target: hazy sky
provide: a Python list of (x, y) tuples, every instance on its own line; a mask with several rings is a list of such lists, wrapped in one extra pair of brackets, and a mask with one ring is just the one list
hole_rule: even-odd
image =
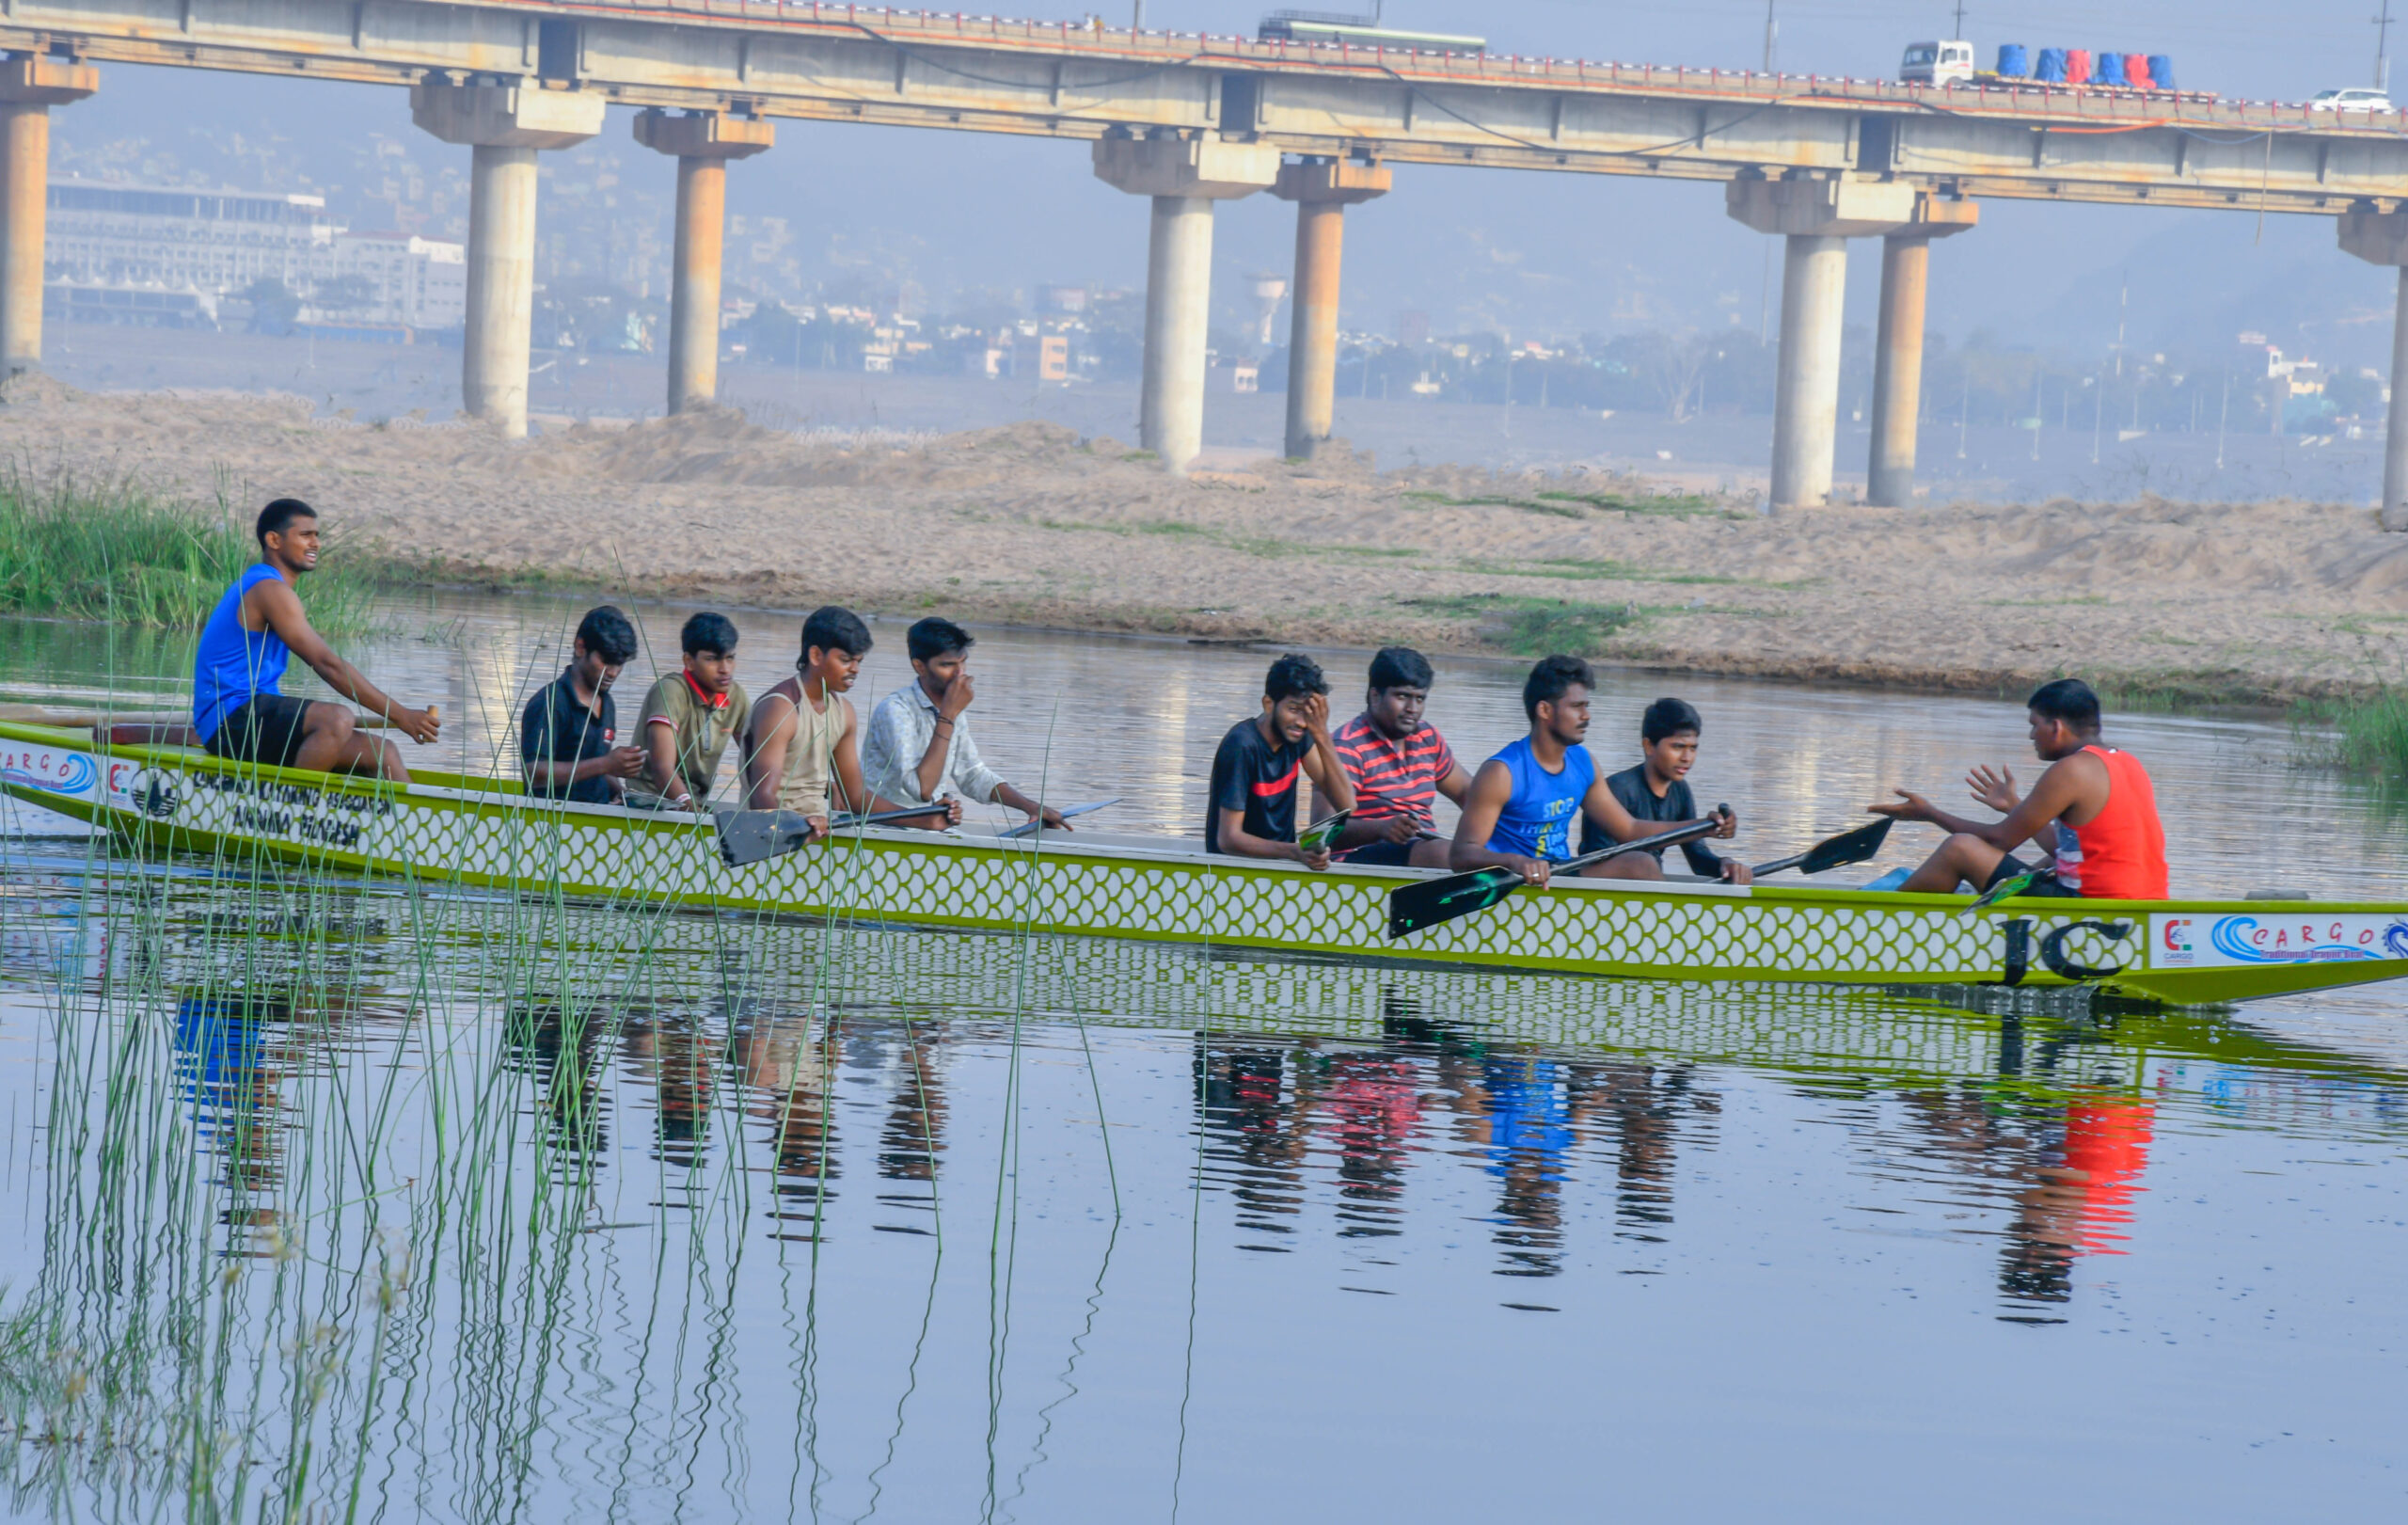
[[(1437, 327), (1497, 326), (1521, 334), (1760, 321), (1767, 241), (1727, 220), (1713, 184), (1402, 166), (1392, 196), (1349, 214), (1344, 324), (1384, 332), (1401, 309), (1428, 310)], [(2040, 205), (1988, 203), (1981, 229), (1940, 245), (1934, 259), (1931, 325), (1954, 341), (1979, 327), (2012, 341), (2104, 350), (2129, 278), (2133, 342), (2173, 348), (2258, 326), (2335, 362), (2386, 363), (2392, 277), (2340, 255), (2326, 219)], [(781, 122), (779, 148), (731, 171), (730, 211), (788, 216), (810, 246), (876, 246), (930, 288), (1142, 282), (1147, 225), (1144, 205), (1094, 181), (1083, 144), (898, 129)], [(1965, 30), (1987, 58), (2000, 40), (2172, 54), (2183, 87), (2256, 99), (2301, 99), (2326, 86), (2371, 80), (2378, 0), (2292, 0), (2285, 5), (2133, 3), (1969, 6)], [(305, 145), (413, 133), (401, 90), (107, 67), (100, 97), (54, 114), (62, 144), (135, 134), (159, 139), (269, 128)], [(1570, 0), (1392, 0), (1393, 24), (1484, 33), (1499, 51), (1749, 68), (1761, 59), (1766, 9), (1755, 0), (1690, 0), (1679, 6)], [(1947, 34), (1951, 8), (1872, 0), (1777, 1), (1782, 69), (1876, 76), (1891, 73), (1905, 41)], [(1224, 206), (1218, 230), (1220, 289), (1234, 300), (1248, 271), (1284, 271), (1292, 258), (1293, 209), (1262, 196)], [(1148, 0), (1149, 26), (1247, 32), (1269, 6), (1216, 0)], [(1867, 244), (1851, 260), (1850, 322), (1869, 323), (1876, 259)], [(627, 113), (614, 112), (606, 133), (625, 143)], [(664, 199), (673, 172), (665, 159), (656, 167)]]

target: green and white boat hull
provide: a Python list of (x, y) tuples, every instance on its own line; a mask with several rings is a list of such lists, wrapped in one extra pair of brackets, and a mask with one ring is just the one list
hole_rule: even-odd
[(1392, 941), (1386, 934), (1388, 892), (1419, 871), (1368, 868), (1325, 871), (1200, 854), (1189, 842), (1089, 834), (1008, 841), (984, 834), (868, 830), (829, 844), (737, 868), (722, 862), (708, 818), (533, 802), (510, 784), (428, 773), (404, 790), (372, 780), (236, 765), (181, 749), (95, 748), (77, 733), (0, 724), (0, 789), (156, 848), (409, 880), (669, 909), (737, 911), (998, 931), (1031, 931), (1251, 948), (1287, 954), (1691, 981), (1769, 980), (1893, 986), (2082, 984), (2171, 1003), (2224, 1002), (2408, 976), (2408, 906), (2368, 902), (2011, 900), (1973, 913), (1965, 898), (1826, 889), (1806, 882), (1751, 886), (1585, 880), (1516, 894), (1490, 910)]

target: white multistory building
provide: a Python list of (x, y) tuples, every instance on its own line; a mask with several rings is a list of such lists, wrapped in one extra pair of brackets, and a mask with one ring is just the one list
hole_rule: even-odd
[(465, 318), (465, 252), (461, 245), (400, 233), (353, 232), (328, 218), (323, 198), (305, 194), (265, 194), (57, 180), (49, 183), (45, 280), (72, 296), (78, 311), (93, 307), (94, 293), (190, 294), (214, 309), (214, 299), (238, 294), (263, 279), (277, 280), (304, 303), (304, 319), (331, 324), (438, 329), (458, 326)]

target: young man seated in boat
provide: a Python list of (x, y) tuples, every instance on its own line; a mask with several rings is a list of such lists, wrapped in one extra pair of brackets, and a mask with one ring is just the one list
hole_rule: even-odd
[(1411, 648), (1390, 647), (1380, 650), (1371, 660), (1365, 710), (1333, 734), (1333, 746), (1354, 792), (1354, 813), (1332, 846), (1335, 859), (1348, 864), (1445, 868), (1449, 861), (1450, 844), (1435, 832), (1433, 802), (1439, 794), (1460, 806), (1471, 781), (1437, 730), (1423, 718), (1434, 673), (1425, 657)]
[[(1702, 817), (1686, 778), (1697, 760), (1703, 730), (1702, 717), (1694, 707), (1675, 697), (1654, 700), (1641, 716), (1641, 762), (1606, 777), (1605, 786), (1630, 817), (1652, 834)], [(1700, 839), (1680, 847), (1692, 873), (1703, 878), (1741, 884), (1752, 882), (1749, 866), (1717, 855)], [(1612, 844), (1597, 822), (1584, 817), (1578, 853), (1582, 855)], [(1661, 868), (1664, 849), (1656, 849), (1643, 855)]]
[(558, 679), (545, 687), (526, 705), (521, 721), (521, 760), (531, 795), (589, 804), (616, 804), (627, 781), (642, 770), (645, 754), (634, 745), (619, 745), (612, 687), (626, 664), (637, 655), (638, 642), (630, 621), (618, 608), (605, 604), (586, 612), (574, 637), (571, 660)]
[(646, 757), (642, 785), (627, 790), (627, 803), (635, 808), (691, 811), (706, 807), (730, 741), (748, 730), (752, 704), (734, 676), (738, 634), (731, 620), (721, 614), (703, 611), (688, 618), (681, 630), (682, 670), (655, 681), (639, 709), (642, 739)]
[(315, 509), (298, 499), (277, 499), (264, 506), (254, 525), (261, 561), (243, 573), (217, 602), (201, 631), (195, 664), (193, 731), (211, 755), (242, 761), (315, 770), (369, 773), (404, 785), (410, 777), (399, 751), (390, 741), (359, 734), (354, 710), (344, 706), (281, 696), (278, 687), (291, 657), (297, 655), (339, 695), (380, 717), (421, 745), (433, 742), (440, 732), (436, 712), (400, 706), (332, 649), (308, 620), (296, 593), (299, 579), (316, 567), (320, 553), (320, 518)]
[(1335, 750), (1327, 723), (1327, 680), (1311, 658), (1292, 653), (1281, 657), (1268, 668), (1259, 714), (1234, 724), (1217, 747), (1210, 777), (1204, 835), (1207, 852), (1301, 863), (1316, 871), (1329, 866), (1329, 848), (1300, 844), (1296, 822), (1300, 778), (1311, 779), (1322, 816), (1351, 809), (1354, 800), (1348, 775)]
[(1058, 810), (1041, 806), (987, 765), (969, 731), (965, 714), (975, 689), (966, 662), (975, 638), (952, 621), (930, 616), (911, 625), (905, 639), (915, 681), (885, 696), (873, 710), (862, 756), (868, 785), (877, 793), (912, 806), (953, 796), (983, 802), (997, 802), (1054, 830), (1070, 830)]
[[(1870, 806), (1872, 813), (1937, 825), (1951, 834), (1898, 888), (1907, 892), (1950, 893), (1962, 884), (1980, 892), (2025, 872), (2039, 874), (2022, 895), (2162, 900), (2169, 896), (2163, 833), (2149, 775), (2135, 757), (2102, 741), (2100, 707), (2094, 691), (2079, 679), (2062, 678), (2042, 686), (2027, 702), (2029, 735), (2036, 756), (2050, 765), (2026, 796), (2017, 793), (2011, 770), (1978, 768), (1966, 780), (1977, 802), (2004, 816), (1987, 824), (1946, 813), (1918, 794), (1898, 788), (1899, 802)], [(2012, 850), (2029, 841), (2052, 856), (2039, 871), (2014, 856)]]
[[(816, 836), (827, 836), (835, 808), (877, 814), (906, 808), (869, 790), (861, 768), (856, 714), (847, 697), (873, 643), (866, 625), (849, 610), (827, 605), (814, 612), (803, 624), (796, 675), (780, 682), (754, 703), (743, 755), (744, 773), (751, 808), (796, 811), (810, 818)], [(957, 799), (938, 801), (927, 814), (890, 823), (938, 830), (960, 820), (962, 806)]]
[[(1576, 817), (1595, 823), (1613, 842), (1625, 842), (1689, 822), (1639, 821), (1606, 785), (1583, 741), (1590, 723), (1593, 675), (1585, 660), (1557, 654), (1536, 663), (1526, 681), (1523, 698), (1529, 732), (1483, 763), (1473, 777), (1450, 850), (1449, 866), (1459, 871), (1493, 866), (1511, 867), (1536, 888), (1547, 884), (1553, 865), (1572, 859), (1571, 828)], [(1661, 880), (1661, 865), (1646, 853), (1629, 853), (1592, 866), (1584, 872), (1591, 877)], [(1735, 831), (1735, 815), (1718, 815), (1714, 835), (1729, 838)]]

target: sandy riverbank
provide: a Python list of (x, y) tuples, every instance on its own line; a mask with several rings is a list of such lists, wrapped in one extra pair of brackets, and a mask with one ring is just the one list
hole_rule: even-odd
[(1766, 518), (1744, 502), (1670, 493), (1668, 485), (1605, 475), (1497, 477), (1452, 467), (1381, 472), (1352, 457), (1298, 467), (1270, 461), (1174, 480), (1125, 445), (1038, 423), (963, 434), (908, 448), (807, 443), (723, 413), (505, 443), (477, 426), (311, 421), (299, 400), (227, 395), (89, 394), (20, 382), (0, 409), (0, 451), (33, 474), (124, 479), (205, 496), (225, 472), (244, 503), (286, 493), (319, 502), (339, 531), (451, 577), (567, 583), (799, 608), (833, 600), (896, 613), (933, 609), (982, 620), (1366, 646), (1398, 639), (1450, 651), (1569, 649), (1605, 659), (1689, 671), (1989, 689), (2072, 671), (2139, 688), (2235, 699), (2278, 699), (2353, 690), (2408, 676), (2408, 536), (2380, 533), (2369, 510), (2309, 503), (1841, 507)]

